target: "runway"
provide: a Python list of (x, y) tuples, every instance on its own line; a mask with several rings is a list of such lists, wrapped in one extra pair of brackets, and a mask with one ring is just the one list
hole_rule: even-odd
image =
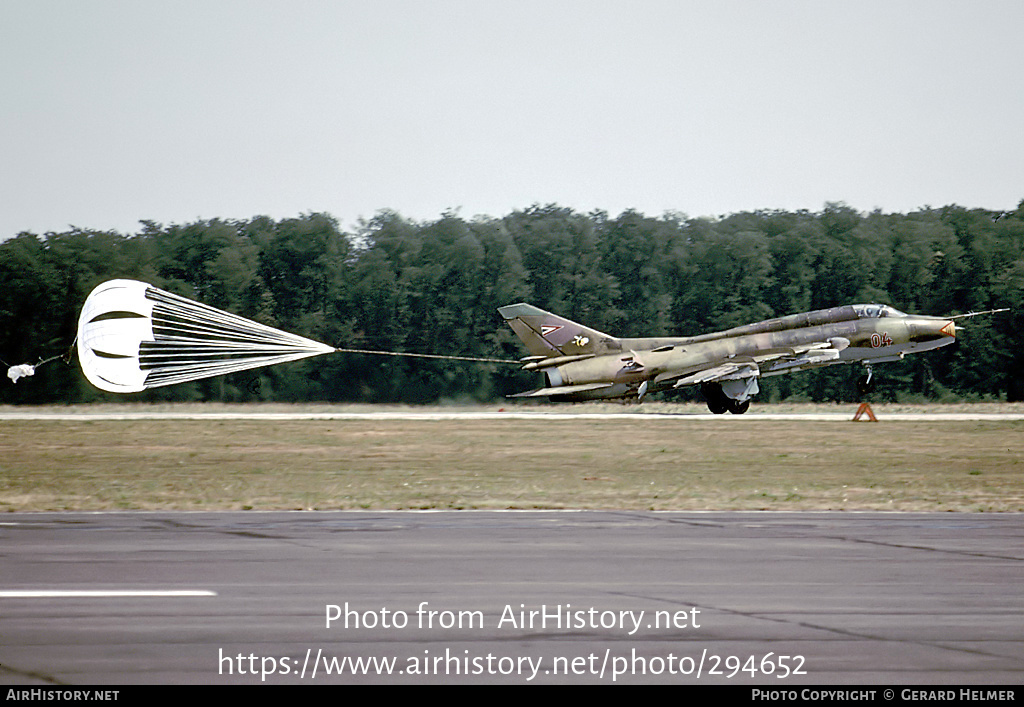
[[(431, 408), (422, 410), (348, 411), (257, 412), (238, 410), (208, 412), (152, 409), (135, 411), (80, 411), (65, 413), (50, 410), (12, 409), (0, 412), (0, 421), (24, 420), (49, 421), (215, 420), (251, 420), (274, 421), (327, 420), (589, 420), (621, 419), (644, 420), (670, 419), (691, 420), (721, 420), (727, 424), (763, 421), (818, 421), (849, 422), (853, 418), (855, 407), (845, 412), (749, 413), (741, 415), (701, 413), (627, 412), (594, 412), (508, 409), (496, 410), (466, 410), (446, 411), (442, 408)], [(878, 416), (887, 421), (1024, 421), (1024, 412), (963, 412), (949, 413), (887, 412)]]
[(7, 684), (575, 683), (580, 684), (667, 683), (768, 685), (778, 689), (800, 684), (1019, 684), (1024, 662), (1024, 514), (628, 512), (332, 512), (11, 513), (0, 519), (0, 682)]

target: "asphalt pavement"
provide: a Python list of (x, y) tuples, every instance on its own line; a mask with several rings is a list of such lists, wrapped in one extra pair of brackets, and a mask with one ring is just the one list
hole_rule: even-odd
[(1024, 665), (1024, 514), (514, 511), (234, 512), (10, 513), (0, 520), (0, 684), (87, 684), (581, 683), (591, 684), (675, 683), (766, 685), (779, 689), (802, 684), (1019, 684)]

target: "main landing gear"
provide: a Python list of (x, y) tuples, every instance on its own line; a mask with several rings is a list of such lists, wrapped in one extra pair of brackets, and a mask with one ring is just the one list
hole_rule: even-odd
[(701, 392), (705, 398), (709, 409), (713, 414), (723, 414), (727, 412), (734, 414), (744, 414), (749, 408), (750, 400), (738, 401), (727, 396), (723, 391), (721, 384), (717, 383), (705, 383), (700, 386)]

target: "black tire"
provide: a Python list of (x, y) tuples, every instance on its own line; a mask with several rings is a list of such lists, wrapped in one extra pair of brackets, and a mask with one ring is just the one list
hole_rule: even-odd
[(701, 392), (705, 398), (710, 412), (717, 415), (723, 414), (728, 411), (730, 400), (724, 393), (720, 384), (714, 383), (701, 384)]
[(858, 392), (862, 395), (866, 395), (872, 393), (875, 388), (875, 384), (873, 381), (869, 382), (868, 375), (859, 377), (856, 384)]
[(748, 400), (741, 402), (734, 400), (730, 400), (728, 406), (729, 412), (737, 415), (744, 414), (749, 409), (750, 401)]

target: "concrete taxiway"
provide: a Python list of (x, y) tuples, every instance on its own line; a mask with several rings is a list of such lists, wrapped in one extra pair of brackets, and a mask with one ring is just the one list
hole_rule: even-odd
[(1024, 670), (1024, 515), (837, 513), (407, 511), (403, 512), (16, 513), (0, 519), (0, 682), (9, 684), (200, 683), (631, 683), (758, 684), (780, 689), (799, 684), (1015, 684)]

